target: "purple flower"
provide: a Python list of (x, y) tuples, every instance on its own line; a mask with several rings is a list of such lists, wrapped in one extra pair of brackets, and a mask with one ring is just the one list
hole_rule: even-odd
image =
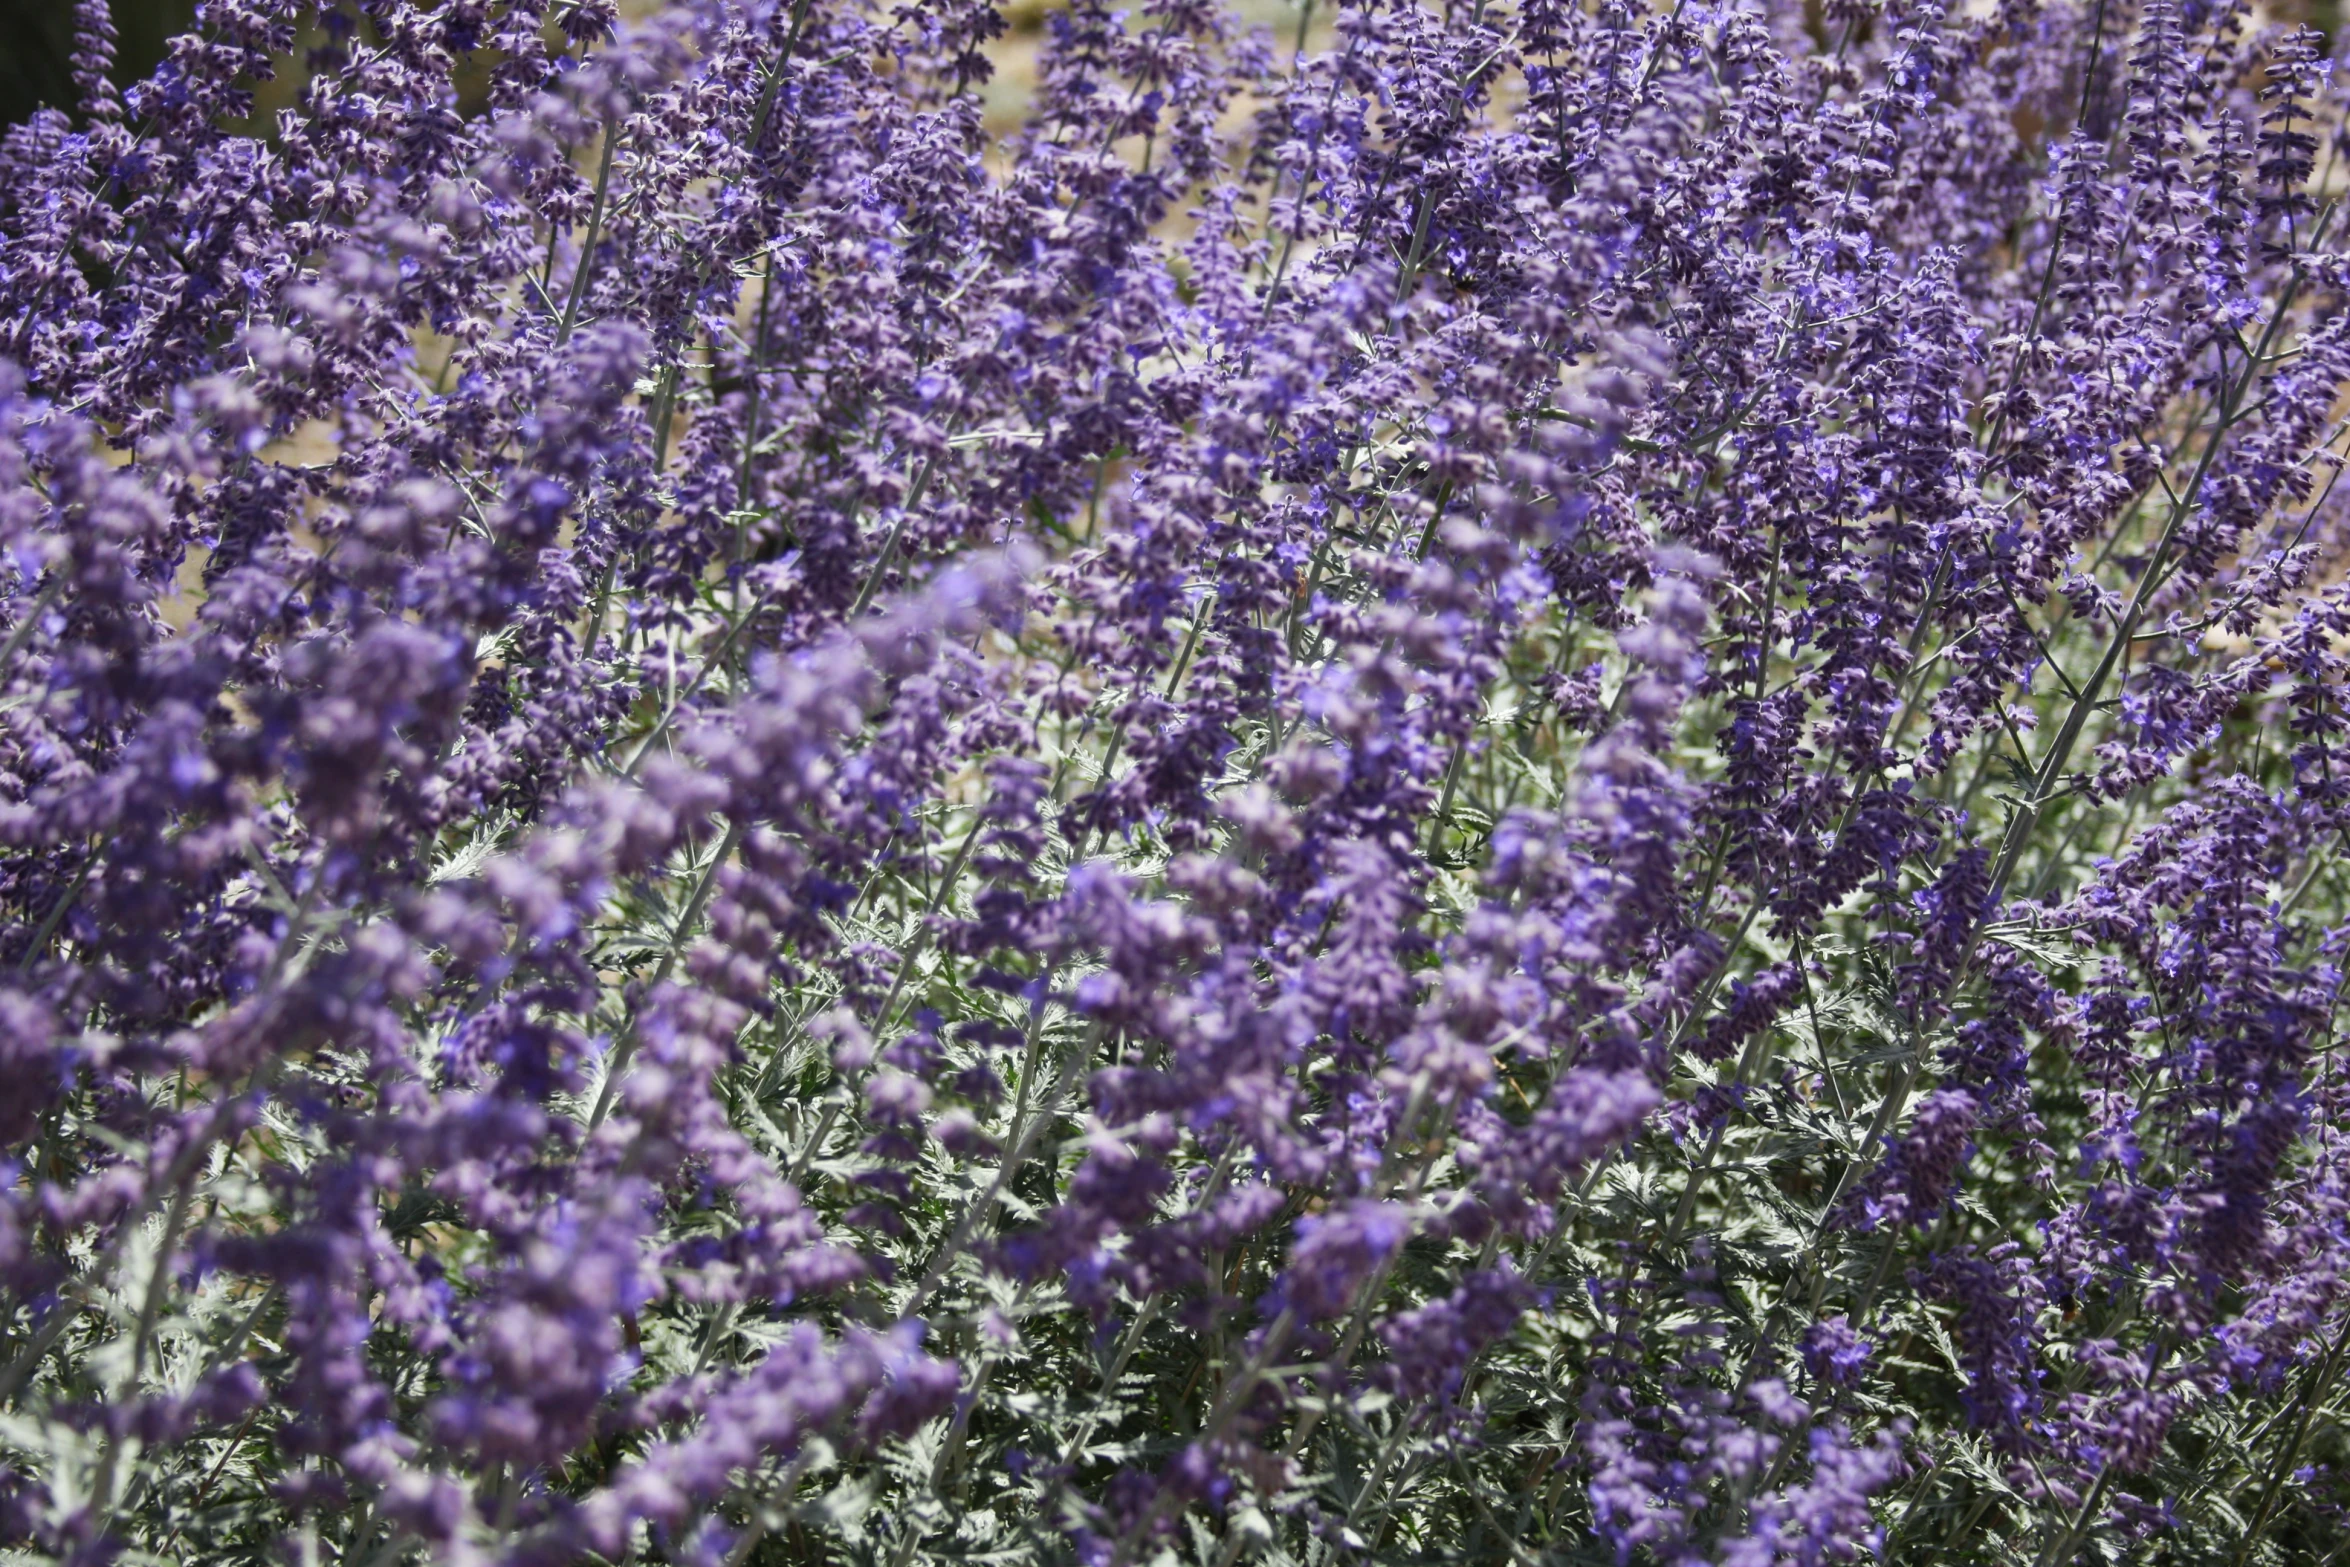
[(1805, 1333), (1802, 1350), (1805, 1366), (1819, 1382), (1835, 1387), (1849, 1386), (1858, 1381), (1874, 1353), (1874, 1346), (1867, 1337), (1854, 1330), (1844, 1315), (1836, 1313), (1817, 1322)]
[(1397, 1204), (1355, 1201), (1329, 1212), (1301, 1218), (1287, 1267), (1267, 1303), (1306, 1322), (1320, 1322), (1354, 1309), (1361, 1289), (1382, 1273), (1412, 1232), (1412, 1215)]
[(2349, 1100), (2333, 1045), (2350, 953), (2350, 490), (2339, 486), (2350, 320), (2337, 170), (2346, 99), (2325, 34), (2214, 0), (1300, 6), (1275, 34), (1227, 0), (1000, 8), (970, 0), (212, 0), (156, 60), (104, 0), (57, 9), (51, 101), (0, 132), (0, 1547), (45, 1559), (628, 1561), (1300, 1559), (1605, 1554), (1657, 1564), (2304, 1554), (2342, 1532), (2328, 1413), (2350, 1302)]

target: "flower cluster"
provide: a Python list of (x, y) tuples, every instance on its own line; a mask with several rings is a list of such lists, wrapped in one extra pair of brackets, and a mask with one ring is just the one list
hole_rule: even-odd
[(39, 1560), (502, 1564), (1632, 1562), (2319, 1560), (2350, 1524), (2350, 1084), (2331, 1071), (2350, 948), (2350, 447), (2350, 103), (2321, 38), (2233, 0), (1315, 0), (1245, 15), (1222, 0), (1063, 0), (1017, 17), (984, 0), (207, 0), (149, 79), (118, 86), (107, 0), (75, 0), (75, 92), (0, 141), (0, 1545)]

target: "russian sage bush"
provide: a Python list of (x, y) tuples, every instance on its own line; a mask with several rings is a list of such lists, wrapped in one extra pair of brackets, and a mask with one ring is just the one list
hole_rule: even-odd
[(2350, 1546), (2350, 1087), (2333, 1071), (2350, 933), (2350, 503), (2336, 495), (2350, 367), (2343, 108), (2321, 40), (2220, 0), (1779, 3), (1321, 0), (1273, 35), (1212, 0), (1071, 1), (1045, 16), (1025, 119), (1006, 137), (985, 116), (1005, 18), (986, 0), (690, 0), (623, 22), (611, 0), (209, 0), (150, 81), (117, 90), (106, 0), (79, 0), (76, 107), (39, 113), (0, 143), (0, 1537), (22, 1560), (321, 1563), (1290, 1563), (2320, 1562)]

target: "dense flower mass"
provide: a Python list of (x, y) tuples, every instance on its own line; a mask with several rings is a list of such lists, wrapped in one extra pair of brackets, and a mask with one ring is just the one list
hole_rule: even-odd
[(2350, 947), (2349, 135), (2326, 42), (2235, 0), (1312, 0), (1250, 20), (1219, 0), (1057, 0), (1016, 34), (991, 0), (210, 0), (149, 79), (118, 87), (106, 0), (78, 0), (75, 102), (9, 129), (0, 159), (0, 1547), (59, 1562), (1132, 1564), (2321, 1561), (2350, 1533), (2350, 1084), (2332, 1071)]

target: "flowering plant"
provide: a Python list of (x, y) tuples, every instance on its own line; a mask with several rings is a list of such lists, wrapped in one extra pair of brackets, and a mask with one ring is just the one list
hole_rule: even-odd
[(117, 89), (106, 0), (78, 0), (77, 102), (7, 131), (0, 163), (0, 1545), (61, 1562), (1300, 1562), (2330, 1561), (2349, 1524), (2350, 1086), (2332, 1072), (2350, 918), (2343, 686), (2350, 622), (2344, 104), (2320, 39), (2225, 0), (1829, 0), (1816, 14), (1744, 0), (1308, 0), (1278, 36), (1213, 0), (1066, 0), (1034, 40), (1035, 90), (1008, 136), (987, 117), (1006, 19), (988, 0), (687, 0), (624, 22), (610, 0), (208, 0), (151, 79)]

